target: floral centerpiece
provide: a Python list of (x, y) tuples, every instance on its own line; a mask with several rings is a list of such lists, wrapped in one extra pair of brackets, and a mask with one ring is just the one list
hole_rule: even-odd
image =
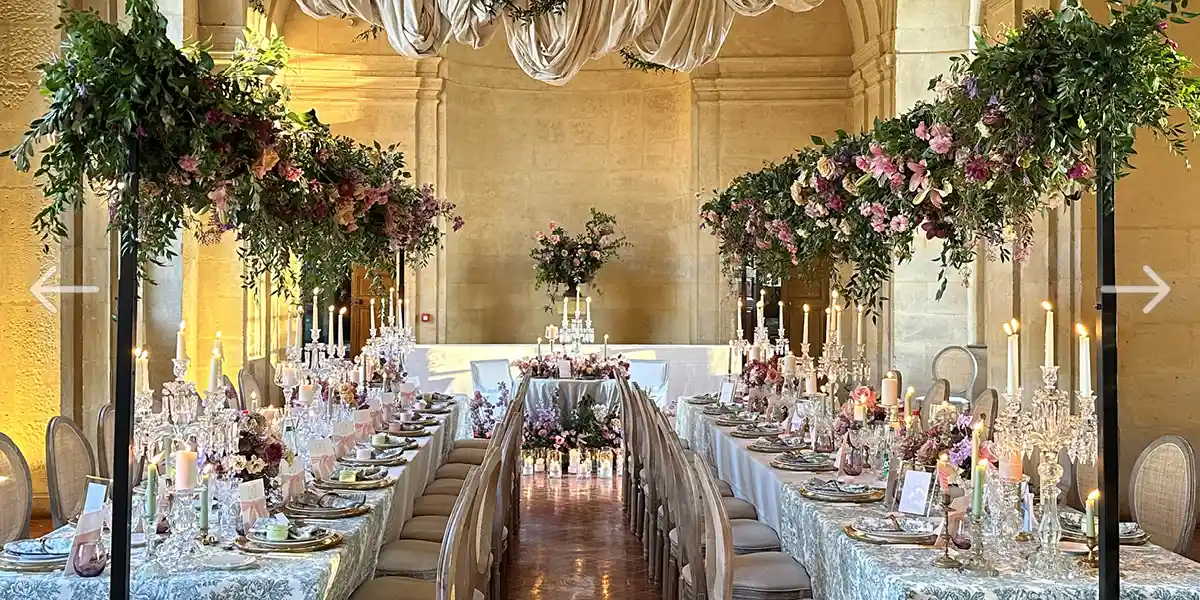
[(580, 400), (574, 412), (566, 426), (570, 431), (576, 434), (576, 444), (572, 447), (594, 450), (619, 448), (621, 436), (619, 409), (619, 405), (611, 405), (599, 411), (594, 397), (585, 394)]
[(279, 463), (286, 455), (286, 451), (281, 440), (275, 437), (267, 421), (261, 413), (244, 412), (239, 418), (239, 436), (238, 451), (215, 463), (215, 469), (218, 475), (228, 475), (243, 482), (262, 479), (266, 490), (271, 490), (278, 485)]
[(772, 358), (767, 360), (748, 360), (744, 367), (741, 376), (741, 382), (748, 390), (765, 386), (776, 386), (782, 382), (777, 359)]
[(517, 367), (522, 376), (529, 376), (535, 379), (560, 379), (559, 364), (562, 360), (570, 363), (570, 377), (589, 380), (602, 379), (615, 379), (623, 376), (628, 371), (629, 363), (620, 355), (606, 357), (598, 353), (592, 353), (575, 356), (557, 352), (556, 353), (524, 358), (513, 361), (512, 365)]
[[(906, 432), (899, 445), (898, 454), (900, 459), (921, 466), (934, 465), (944, 453), (947, 457), (949, 463), (957, 469), (959, 474), (969, 477), (971, 464), (971, 443), (974, 419), (970, 414), (959, 415), (954, 411), (947, 410), (939, 413), (933, 420), (928, 429), (923, 430), (913, 429)], [(992, 442), (984, 441), (981, 445), (981, 454), (992, 462), (996, 461), (992, 448)]]
[(527, 412), (524, 424), (524, 435), (523, 448), (530, 450), (547, 450), (554, 449), (559, 442), (562, 430), (562, 423), (558, 409), (557, 395), (548, 406), (535, 408)]
[(506, 384), (500, 382), (498, 398), (494, 403), (476, 389), (469, 405), (472, 426), (473, 437), (479, 439), (491, 439), (500, 418), (504, 413), (504, 407), (508, 407), (509, 397), (509, 391)]
[[(849, 400), (843, 404), (834, 419), (833, 430), (835, 437), (843, 436), (853, 429), (857, 429), (869, 424), (886, 423), (888, 416), (886, 409), (878, 403), (878, 398), (875, 388), (868, 386), (859, 386), (851, 392)], [(858, 421), (855, 416), (856, 406), (864, 406), (864, 421)]]
[(575, 291), (580, 284), (592, 284), (597, 273), (606, 263), (618, 257), (619, 249), (630, 245), (623, 236), (616, 236), (616, 217), (593, 209), (583, 232), (573, 236), (557, 223), (550, 221), (547, 232), (538, 231), (534, 235), (535, 245), (529, 255), (534, 261), (536, 290), (546, 286), (551, 304), (547, 309), (552, 309), (556, 300)]

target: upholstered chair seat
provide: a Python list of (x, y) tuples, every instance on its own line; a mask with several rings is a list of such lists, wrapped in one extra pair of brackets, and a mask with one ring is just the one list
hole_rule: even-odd
[(486, 450), (491, 442), (491, 439), (462, 439), (454, 441), (452, 445), (452, 449), (475, 449)]
[(465, 482), (465, 479), (438, 479), (426, 485), (423, 495), (441, 495), (456, 496), (460, 493)]
[(410, 518), (404, 525), (401, 531), (400, 539), (409, 539), (427, 541), (437, 543), (443, 543), (449, 521), (449, 517), (429, 515)]
[(477, 466), (482, 464), (486, 451), (485, 449), (471, 448), (455, 448), (449, 454), (442, 464), (460, 463), (464, 463)]
[[(404, 577), (394, 577), (384, 576), (364, 582), (350, 597), (351, 600), (436, 600), (436, 583), (432, 581), (415, 579)], [(476, 588), (473, 595), (473, 600), (484, 600), (484, 595)]]
[[(734, 553), (739, 555), (766, 552), (777, 552), (781, 550), (781, 541), (777, 532), (768, 525), (757, 520), (741, 519), (730, 519)], [(673, 528), (668, 535), (673, 556), (678, 556), (678, 528)]]
[(452, 495), (425, 495), (415, 499), (412, 513), (414, 517), (421, 516), (449, 516), (457, 497)]
[[(731, 596), (733, 600), (783, 600), (812, 598), (812, 586), (810, 576), (803, 566), (788, 555), (778, 552), (765, 552), (732, 557), (733, 576), (732, 581), (733, 592)], [(691, 588), (692, 582), (691, 565), (685, 565), (680, 571), (687, 593), (687, 597), (692, 597)]]
[(756, 520), (758, 516), (755, 506), (749, 502), (738, 498), (722, 497), (720, 499), (730, 520), (739, 519), (749, 519)]
[(439, 480), (444, 479), (466, 479), (470, 469), (477, 465), (466, 463), (448, 463), (439, 467), (435, 473), (435, 479)]

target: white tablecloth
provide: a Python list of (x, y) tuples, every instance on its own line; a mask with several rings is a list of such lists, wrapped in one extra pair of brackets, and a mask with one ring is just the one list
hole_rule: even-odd
[(619, 404), (619, 392), (616, 380), (532, 379), (530, 383), (525, 406), (531, 411), (556, 404), (561, 419), (571, 414), (584, 395), (588, 395), (595, 399), (597, 408)]
[[(1098, 584), (1095, 576), (1083, 576), (1070, 580), (1048, 580), (1016, 571), (1012, 565), (996, 564), (1001, 571), (999, 577), (977, 577), (934, 567), (931, 563), (939, 551), (931, 549), (870, 545), (850, 539), (842, 530), (843, 524), (862, 516), (883, 514), (881, 503), (862, 505), (825, 503), (801, 497), (796, 486), (813, 475), (775, 470), (768, 465), (774, 455), (747, 451), (746, 446), (754, 441), (730, 437), (728, 428), (714, 426), (712, 417), (702, 415), (703, 407), (680, 401), (676, 417), (677, 432), (701, 455), (710, 457), (720, 477), (730, 484), (736, 496), (756, 505), (760, 519), (778, 530), (784, 551), (806, 567), (814, 583), (814, 598), (837, 600), (1094, 600)], [(1200, 600), (1200, 565), (1155, 545), (1121, 548), (1121, 600)]]
[[(452, 441), (461, 435), (469, 435), (470, 429), (461, 427), (461, 416), (467, 409), (460, 397), (442, 424), (431, 428), (431, 435), (417, 439), (419, 447), (404, 454), (410, 461), (401, 468), (395, 485), (385, 489), (365, 492), (372, 511), (360, 517), (321, 522), (344, 535), (344, 543), (336, 549), (309, 554), (287, 555), (273, 554), (257, 555), (257, 565), (249, 570), (233, 572), (203, 570), (156, 575), (138, 570), (143, 565), (142, 550), (134, 550), (132, 597), (140, 600), (344, 600), (364, 581), (372, 577), (381, 544), (398, 537), (400, 528), (412, 511), (413, 503), (433, 476)], [(0, 571), (0, 600), (99, 600), (109, 596), (109, 573), (93, 578), (66, 576), (61, 573), (28, 574)]]

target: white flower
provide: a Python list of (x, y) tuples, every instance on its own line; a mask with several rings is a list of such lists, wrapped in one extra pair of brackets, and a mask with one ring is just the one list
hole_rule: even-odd
[(990, 132), (987, 126), (981, 121), (977, 122), (976, 127), (977, 130), (984, 139), (990, 137)]
[(841, 233), (846, 236), (851, 236), (852, 230), (849, 220), (843, 220), (840, 225)]
[(809, 232), (807, 230), (803, 229), (799, 229), (795, 231), (797, 235), (802, 238), (806, 238), (809, 236)]
[(795, 204), (800, 205), (805, 203), (803, 196), (804, 188), (803, 177), (796, 179), (790, 187), (790, 194)]
[(834, 162), (826, 156), (822, 156), (816, 163), (817, 171), (825, 178), (829, 178), (834, 173), (836, 166)]
[(262, 472), (267, 465), (261, 458), (256, 456), (246, 463), (246, 471), (250, 474), (258, 474)]

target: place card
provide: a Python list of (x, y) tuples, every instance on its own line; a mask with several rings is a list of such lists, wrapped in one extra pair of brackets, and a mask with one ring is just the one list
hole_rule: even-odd
[(331, 430), (331, 437), (337, 456), (345, 456), (349, 454), (354, 445), (356, 432), (353, 421), (342, 420), (333, 423)]
[(374, 425), (374, 421), (370, 409), (353, 410), (354, 433), (356, 441), (362, 441), (366, 439), (373, 433)]
[(904, 474), (900, 498), (897, 507), (897, 511), (906, 514), (922, 516), (928, 516), (932, 499), (933, 485), (933, 472), (913, 469), (908, 471)]
[(561, 360), (557, 362), (557, 367), (558, 377), (561, 379), (571, 379), (571, 362), (567, 360)]
[(264, 484), (262, 479), (256, 479), (239, 484), (238, 488), (240, 507), (240, 513), (244, 531), (249, 532), (258, 519), (270, 517), (266, 502)]
[(87, 476), (86, 481), (85, 498), (82, 510), (85, 513), (100, 510), (104, 505), (107, 499), (110, 482), (109, 480), (92, 476)]
[(732, 404), (733, 400), (734, 387), (734, 382), (726, 380), (722, 382), (719, 394), (719, 404), (724, 405)]
[(304, 474), (301, 467), (300, 461), (297, 459), (290, 462), (285, 458), (280, 461), (279, 468), (279, 475), (281, 482), (281, 489), (283, 501), (286, 503), (292, 499), (300, 496), (305, 491)]
[(317, 439), (309, 441), (308, 446), (312, 470), (318, 479), (328, 479), (332, 473), (334, 464), (334, 450), (332, 442), (327, 439)]

